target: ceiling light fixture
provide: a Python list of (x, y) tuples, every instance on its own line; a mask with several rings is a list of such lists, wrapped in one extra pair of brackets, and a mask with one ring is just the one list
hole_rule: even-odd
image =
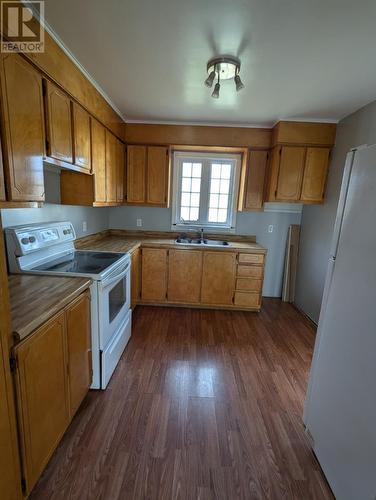
[(207, 64), (207, 68), (208, 76), (205, 81), (205, 85), (210, 88), (211, 88), (217, 75), (218, 80), (212, 93), (212, 97), (218, 99), (220, 90), (220, 80), (225, 80), (234, 79), (236, 91), (239, 91), (245, 87), (239, 75), (241, 64), (240, 60), (233, 56), (219, 56), (211, 59)]

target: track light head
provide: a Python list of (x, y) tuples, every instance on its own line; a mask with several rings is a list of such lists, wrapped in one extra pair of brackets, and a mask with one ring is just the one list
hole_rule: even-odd
[(240, 74), (236, 74), (234, 78), (235, 86), (236, 84), (236, 91), (238, 92), (245, 87), (244, 86), (244, 85), (239, 75)]
[(217, 82), (211, 95), (213, 98), (218, 99), (219, 97), (220, 88), (220, 84), (221, 83)]
[(205, 85), (209, 88), (211, 88), (213, 84), (214, 80), (216, 76), (216, 73), (214, 69), (213, 69), (205, 81)]

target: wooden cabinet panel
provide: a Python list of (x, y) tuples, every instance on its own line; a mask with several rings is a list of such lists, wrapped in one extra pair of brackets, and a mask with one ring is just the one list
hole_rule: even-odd
[(117, 201), (121, 204), (124, 200), (124, 187), (125, 165), (125, 149), (123, 143), (117, 139)]
[(145, 200), (146, 161), (146, 146), (131, 146), (133, 145), (127, 147), (127, 203), (138, 203), (144, 204)]
[(259, 266), (239, 265), (238, 264), (237, 271), (237, 276), (242, 277), (246, 277), (262, 279), (263, 273), (263, 267)]
[(304, 147), (290, 147), (286, 146), (281, 148), (281, 152), (278, 179), (276, 199), (283, 201), (298, 201), (300, 197), (301, 188), (306, 150)]
[(42, 90), (42, 80), (40, 75), (20, 56), (16, 54), (1, 54), (1, 87), (2, 115), (2, 124), (4, 163), (9, 201), (44, 201), (43, 157), (45, 152), (43, 99)]
[(312, 202), (319, 202), (323, 200), (329, 162), (330, 148), (313, 148), (309, 147), (307, 149), (301, 196), (301, 201)]
[(142, 248), (142, 275), (141, 294), (142, 300), (149, 301), (157, 301), (161, 302), (166, 300), (167, 282), (167, 249)]
[(266, 171), (268, 160), (269, 151), (256, 151), (249, 151), (249, 157), (248, 161), (244, 204), (243, 209), (248, 210), (261, 209), (263, 205), (264, 191), (264, 186)]
[(238, 258), (239, 262), (239, 263), (252, 264), (262, 264), (264, 261), (264, 255), (262, 254), (256, 254), (240, 253)]
[(72, 122), (71, 102), (69, 96), (49, 81), (45, 81), (46, 91), (45, 99), (47, 112), (47, 126), (48, 148), (48, 156), (66, 162), (73, 163)]
[(113, 134), (106, 130), (106, 188), (107, 202), (116, 203), (117, 201), (117, 158), (118, 154), (117, 149), (117, 138)]
[(82, 295), (66, 309), (66, 317), (67, 339), (68, 352), (69, 382), (70, 416), (72, 417), (76, 412), (81, 403), (88, 391), (92, 382), (91, 342), (90, 319), (90, 298), (88, 292)]
[(90, 115), (81, 106), (76, 103), (72, 103), (73, 107), (73, 121), (74, 143), (74, 164), (77, 166), (89, 171), (91, 170), (91, 147), (90, 124)]
[(0, 140), (0, 201), (5, 201), (6, 199), (5, 185), (4, 172), (3, 158), (1, 142)]
[(196, 303), (200, 302), (200, 297), (202, 270), (202, 251), (180, 250), (170, 250), (168, 258), (169, 259), (168, 276), (168, 301), (188, 303)]
[(234, 305), (240, 307), (259, 308), (261, 305), (261, 294), (258, 292), (250, 292), (236, 291), (234, 295)]
[(167, 206), (168, 198), (168, 182), (169, 170), (168, 151), (168, 147), (147, 147), (147, 172), (146, 195), (146, 203), (154, 205)]
[(205, 251), (203, 257), (203, 271), (202, 278), (201, 301), (204, 304), (221, 304), (228, 305), (232, 304), (233, 294), (235, 288), (236, 254), (232, 253), (211, 252)]
[(106, 202), (106, 130), (99, 122), (92, 118), (91, 121), (91, 149), (92, 167), (94, 178), (95, 202)]
[(141, 257), (141, 253), (140, 249), (137, 249), (132, 252), (131, 257), (131, 306), (132, 310), (135, 308), (140, 298), (140, 291)]
[(241, 277), (243, 278), (237, 278), (236, 283), (236, 289), (238, 290), (259, 291), (261, 290), (262, 284), (262, 280), (260, 279), (249, 278), (245, 278)]
[(31, 490), (57, 445), (69, 422), (67, 374), (66, 339), (63, 312), (41, 328), (33, 335), (15, 348), (18, 365), (17, 378), (17, 394), (22, 433), (22, 442), (27, 489)]

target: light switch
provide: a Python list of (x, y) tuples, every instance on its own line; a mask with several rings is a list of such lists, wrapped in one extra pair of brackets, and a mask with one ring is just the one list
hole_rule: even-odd
[(83, 232), (87, 232), (87, 221), (83, 221), (82, 224), (82, 230)]

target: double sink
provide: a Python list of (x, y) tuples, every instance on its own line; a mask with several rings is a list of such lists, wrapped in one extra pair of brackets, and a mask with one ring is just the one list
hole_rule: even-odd
[(178, 237), (175, 241), (175, 243), (184, 245), (201, 246), (210, 246), (219, 247), (230, 246), (230, 243), (226, 241), (218, 240), (205, 239), (205, 238), (192, 239), (184, 237)]

